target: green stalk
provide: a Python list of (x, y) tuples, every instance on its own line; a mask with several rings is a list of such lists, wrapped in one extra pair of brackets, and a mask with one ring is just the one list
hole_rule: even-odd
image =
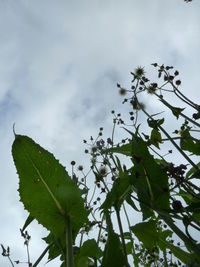
[(32, 267), (36, 267), (40, 262), (45, 255), (53, 244), (52, 242), (51, 245), (50, 243), (42, 253), (40, 256), (33, 265)]
[(12, 266), (14, 267), (14, 265), (9, 255), (8, 258)]
[[(130, 234), (130, 238), (133, 246), (132, 250), (134, 257), (133, 255), (135, 267), (138, 267), (138, 263), (136, 262), (135, 257), (137, 257), (136, 254), (134, 246), (134, 241), (132, 235), (133, 234)], [(129, 218), (124, 204), (123, 202), (122, 206), (123, 204), (123, 208), (127, 221), (130, 233), (131, 233), (131, 226)]]
[(73, 247), (72, 236), (72, 232), (70, 218), (71, 217), (67, 216), (66, 223), (66, 267), (74, 267), (73, 252)]
[(104, 220), (105, 219), (105, 215), (103, 212), (103, 214), (100, 227), (97, 240), (97, 245), (99, 246), (101, 234)]
[(126, 263), (128, 267), (129, 267), (128, 261), (127, 258), (127, 254), (125, 241), (124, 234), (123, 230), (120, 216), (119, 209), (117, 206), (118, 205), (115, 205), (115, 209), (117, 217), (118, 225), (119, 226), (120, 234), (122, 242), (122, 246), (124, 254), (126, 258)]

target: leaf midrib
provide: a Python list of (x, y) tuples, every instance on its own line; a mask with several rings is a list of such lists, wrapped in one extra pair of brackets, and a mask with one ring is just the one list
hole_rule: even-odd
[(31, 163), (33, 166), (33, 167), (37, 173), (43, 184), (53, 200), (61, 215), (64, 216), (66, 215), (64, 210), (57, 199), (56, 198), (46, 182), (45, 181), (45, 180), (37, 167), (33, 161), (30, 157), (28, 153), (27, 153), (25, 149), (24, 150), (25, 154), (27, 158)]

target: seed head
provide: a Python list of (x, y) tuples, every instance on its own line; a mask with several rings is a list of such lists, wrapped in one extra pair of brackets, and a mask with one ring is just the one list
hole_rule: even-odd
[(143, 77), (145, 73), (144, 68), (139, 66), (139, 68), (138, 66), (135, 70), (135, 74), (136, 78), (142, 78), (142, 75)]
[(126, 89), (121, 87), (119, 90), (119, 94), (122, 96), (126, 95), (127, 90)]
[(176, 80), (176, 82), (175, 82), (178, 87), (181, 83), (181, 81), (180, 80)]
[(71, 161), (71, 165), (74, 166), (76, 164), (75, 161)]
[(101, 166), (99, 169), (99, 175), (103, 177), (107, 175), (107, 170), (105, 166)]
[(81, 165), (78, 166), (78, 171), (83, 171), (83, 166)]

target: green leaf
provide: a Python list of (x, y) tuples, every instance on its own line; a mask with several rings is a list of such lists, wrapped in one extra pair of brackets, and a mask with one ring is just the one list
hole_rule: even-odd
[(164, 122), (164, 118), (155, 120), (156, 119), (150, 119), (148, 118), (147, 120), (149, 127), (154, 129), (158, 129), (158, 126), (162, 125)]
[(26, 220), (22, 229), (23, 232), (28, 226), (35, 218), (30, 215), (29, 215)]
[(77, 258), (75, 261), (75, 267), (88, 267), (89, 265), (88, 258), (86, 257), (79, 257), (81, 258)]
[(135, 210), (139, 212), (140, 212), (140, 211), (135, 204), (130, 195), (127, 195), (126, 200), (127, 203)]
[(118, 146), (107, 149), (106, 151), (112, 153), (119, 153), (127, 156), (131, 156), (131, 153), (132, 147), (131, 143), (127, 143), (129, 144), (125, 144), (121, 146)]
[(133, 243), (132, 242), (128, 242), (127, 244), (126, 242), (126, 249), (128, 256), (129, 254), (132, 255), (133, 245)]
[(168, 107), (172, 112), (174, 116), (178, 119), (180, 115), (185, 108), (173, 107), (175, 106), (170, 105), (167, 101), (162, 98), (162, 99), (159, 100)]
[(194, 154), (195, 155), (200, 155), (200, 142), (199, 140), (195, 141), (194, 140), (192, 136), (190, 134), (189, 129), (185, 129), (185, 130), (181, 132), (180, 146), (182, 150), (185, 150), (190, 152)]
[(185, 263), (189, 263), (193, 254), (184, 251), (178, 247), (174, 246), (171, 242), (167, 241), (166, 240), (167, 237), (172, 235), (172, 232), (168, 230), (162, 232), (157, 230), (156, 223), (156, 221), (151, 221), (139, 223), (132, 227), (131, 228), (131, 229), (138, 239), (143, 243), (146, 248), (152, 250), (155, 245), (159, 245), (160, 249), (164, 251), (166, 250), (166, 248), (170, 249), (174, 255), (175, 256), (183, 262)]
[(80, 252), (80, 256), (85, 256), (93, 258), (97, 258), (97, 259), (101, 257), (102, 256), (102, 252), (100, 248), (98, 246), (96, 241), (94, 240), (96, 239), (91, 239), (86, 241), (85, 241), (82, 246)]
[(183, 108), (175, 107), (171, 106), (171, 110), (174, 115), (174, 117), (175, 115), (178, 120), (179, 116), (185, 108)]
[(129, 266), (127, 263), (126, 258), (123, 252), (121, 243), (118, 235), (114, 232), (110, 217), (107, 212), (106, 216), (107, 228), (108, 234), (108, 238), (105, 247), (101, 267), (118, 267)]
[(145, 143), (143, 139), (137, 136), (133, 135), (132, 148), (132, 160), (134, 164), (132, 171), (132, 183), (137, 193), (140, 204), (143, 214), (143, 219), (149, 218), (152, 214), (152, 209), (169, 210), (169, 194), (168, 177), (166, 173), (156, 161), (150, 153), (149, 153), (147, 144)]
[(52, 244), (49, 250), (48, 257), (48, 262), (54, 259), (60, 255), (64, 254), (65, 252), (66, 245), (65, 244), (65, 236), (63, 236), (59, 239), (57, 239), (52, 233), (48, 233), (50, 234), (46, 237), (42, 238), (48, 245), (51, 244)]
[(102, 257), (103, 254), (101, 250), (98, 246), (96, 241), (94, 240), (96, 239), (91, 239), (86, 241), (85, 241), (80, 250), (80, 253), (76, 256), (75, 261), (75, 263), (76, 267), (81, 267), (86, 266), (88, 267), (89, 263), (91, 260), (89, 258), (97, 259), (101, 257)]
[[(200, 178), (200, 170), (195, 169), (197, 168), (192, 167), (191, 168), (186, 174), (186, 179), (191, 178), (189, 179), (194, 178)], [(199, 169), (200, 167), (200, 162), (196, 164), (198, 167)]]
[(124, 200), (131, 191), (130, 177), (127, 173), (123, 172), (119, 174), (119, 178), (114, 181), (112, 189), (108, 192), (106, 198), (104, 202), (101, 206), (102, 209), (110, 209), (111, 207), (117, 205), (119, 209)]
[(182, 197), (186, 203), (187, 205), (188, 203), (188, 205), (192, 203), (194, 198), (192, 195), (181, 189), (180, 189), (178, 194), (177, 192), (177, 195)]
[(156, 129), (152, 129), (150, 139), (151, 144), (152, 144), (158, 148), (159, 148), (159, 144), (162, 143), (162, 138), (160, 132)]
[(149, 222), (144, 222), (136, 224), (135, 226), (131, 227), (131, 229), (135, 235), (144, 245), (147, 249), (151, 249), (157, 244), (159, 236), (158, 236), (156, 228), (156, 224), (155, 221), (147, 221)]
[(161, 229), (158, 233), (159, 239), (158, 244), (160, 249), (165, 253), (166, 253), (167, 246), (165, 242), (166, 238), (171, 237), (173, 233), (171, 230), (168, 229), (163, 231)]
[(23, 203), (25, 208), (29, 212), (31, 216), (37, 219), (37, 221), (58, 237), (64, 234), (66, 226), (66, 218), (70, 217), (74, 232), (77, 232), (80, 228), (87, 220), (87, 214), (84, 208), (84, 205), (80, 190), (71, 179), (63, 166), (57, 161), (53, 155), (34, 142), (32, 139), (26, 136), (16, 135), (12, 148), (13, 157), (19, 178), (19, 189), (20, 199)]
[(190, 253), (186, 252), (179, 247), (173, 245), (172, 243), (165, 240), (160, 240), (160, 242), (164, 242), (163, 243), (167, 248), (171, 250), (171, 251), (174, 255), (176, 257), (183, 262), (187, 264), (191, 261), (193, 257), (195, 260), (195, 255)]
[(123, 172), (121, 164), (119, 159), (116, 155), (115, 157), (117, 161), (117, 168), (119, 173), (122, 173)]

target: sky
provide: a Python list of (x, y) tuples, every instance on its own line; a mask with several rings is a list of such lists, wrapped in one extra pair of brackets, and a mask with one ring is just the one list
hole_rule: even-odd
[[(97, 135), (99, 127), (104, 127), (106, 134), (110, 134), (112, 126), (112, 117), (110, 113), (112, 109), (121, 110), (121, 100), (116, 87), (117, 82), (126, 87), (130, 87), (131, 73), (137, 66), (144, 66), (147, 73), (154, 75), (151, 63), (156, 62), (161, 64), (172, 65), (179, 70), (182, 83), (181, 90), (196, 101), (200, 100), (199, 88), (200, 44), (200, 1), (195, 0), (187, 5), (183, 0), (128, 0), (124, 1), (116, 0), (72, 0), (36, 0), (32, 1), (20, 0), (0, 0), (0, 204), (0, 243), (10, 246), (13, 260), (25, 260), (26, 254), (19, 230), (28, 215), (19, 199), (18, 190), (18, 179), (11, 155), (11, 148), (14, 138), (12, 127), (15, 122), (15, 131), (20, 134), (28, 135), (45, 148), (50, 151), (70, 170), (71, 159), (84, 165), (85, 160), (83, 140), (93, 135)], [(34, 222), (29, 231), (32, 237), (30, 248), (33, 261), (40, 255), (41, 249), (46, 246), (40, 239), (47, 234), (43, 228)], [(6, 258), (0, 257), (0, 267), (7, 267), (11, 265)], [(58, 265), (58, 261), (48, 263), (49, 267)], [(44, 266), (45, 260), (39, 266)]]

